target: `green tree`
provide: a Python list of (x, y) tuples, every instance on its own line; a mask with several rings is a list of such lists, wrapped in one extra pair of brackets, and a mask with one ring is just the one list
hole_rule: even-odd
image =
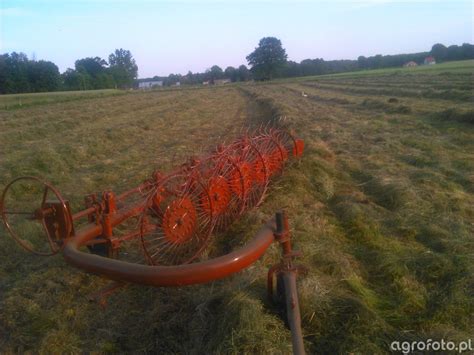
[(458, 60), (463, 59), (462, 53), (462, 49), (460, 46), (454, 45), (452, 45), (447, 48), (446, 60), (450, 60), (448, 61), (454, 60)]
[(274, 37), (265, 37), (260, 40), (257, 48), (250, 54), (246, 58), (253, 74), (255, 79), (260, 80), (270, 80), (277, 75), (279, 70), (284, 67), (287, 59), (287, 55), (285, 49), (283, 48), (280, 40)]
[(211, 81), (211, 83), (214, 83), (215, 80), (223, 78), (224, 74), (223, 70), (217, 65), (215, 65), (206, 71), (205, 79)]
[(76, 70), (69, 68), (60, 76), (62, 77), (63, 87), (66, 90), (81, 90), (81, 77), (80, 79), (81, 74), (79, 74)]
[(474, 45), (466, 43), (463, 43), (461, 47), (462, 53), (462, 59), (474, 59)]
[(54, 91), (58, 89), (60, 84), (60, 75), (57, 66), (52, 62), (40, 60), (40, 61), (29, 60), (25, 54), (12, 52), (14, 53), (0, 55), (0, 94)]
[(182, 84), (190, 85), (194, 84), (194, 80), (195, 80), (193, 73), (191, 71), (187, 71), (189, 72), (184, 76), (181, 78), (182, 82)]
[(250, 79), (250, 73), (248, 69), (245, 65), (240, 65), (238, 69), (238, 80), (241, 81), (246, 81)]
[(39, 60), (41, 61), (30, 61), (28, 67), (28, 79), (30, 87), (30, 91), (37, 92), (44, 92), (55, 91), (59, 89), (60, 83), (60, 76), (58, 68), (54, 63), (47, 61)]
[(99, 57), (88, 57), (82, 59), (76, 60), (75, 65), (76, 71), (78, 74), (77, 79), (80, 86), (76, 89), (82, 90), (101, 89), (106, 88), (113, 87), (114, 83), (112, 82), (110, 86), (106, 86), (106, 83), (112, 81), (112, 79), (108, 80), (103, 79), (109, 74), (111, 79), (112, 77), (108, 72), (107, 66), (107, 62), (103, 59)]
[(169, 76), (165, 79), (163, 84), (166, 86), (170, 86), (175, 85), (179, 82), (181, 82), (181, 75), (179, 74), (169, 74)]
[(358, 64), (358, 68), (363, 69), (369, 68), (368, 67), (368, 61), (366, 57), (364, 56), (359, 56), (357, 60)]
[(132, 87), (134, 82), (138, 75), (138, 67), (130, 51), (121, 48), (115, 50), (115, 52), (109, 55), (109, 64), (110, 66), (109, 71), (114, 79), (117, 86), (123, 88), (128, 87)]
[(433, 45), (430, 53), (435, 59), (435, 60), (440, 62), (446, 59), (447, 57), (448, 51), (447, 47), (442, 44), (438, 43), (434, 45)]
[(6, 55), (7, 78), (8, 86), (7, 93), (18, 93), (29, 92), (30, 86), (28, 80), (28, 68), (29, 62), (27, 57), (24, 53), (20, 53), (13, 52), (9, 55)]
[(75, 67), (77, 71), (86, 73), (93, 77), (95, 77), (100, 74), (104, 72), (107, 66), (107, 62), (103, 59), (99, 57), (89, 57), (81, 59), (75, 61)]
[(238, 79), (238, 70), (231, 66), (229, 66), (225, 69), (224, 74), (225, 72), (225, 77), (231, 80), (231, 82), (236, 82)]

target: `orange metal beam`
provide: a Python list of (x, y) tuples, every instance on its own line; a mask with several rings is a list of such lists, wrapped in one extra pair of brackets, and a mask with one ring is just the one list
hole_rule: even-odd
[[(70, 264), (91, 273), (98, 274), (114, 280), (154, 286), (179, 286), (204, 283), (223, 278), (239, 271), (249, 266), (261, 257), (275, 239), (274, 234), (276, 230), (275, 220), (271, 219), (250, 242), (240, 249), (223, 256), (202, 262), (175, 266), (152, 266), (135, 264), (86, 253), (78, 250), (90, 240), (100, 234), (102, 227), (98, 225), (90, 225), (76, 232), (76, 236), (67, 240), (63, 253), (65, 260)], [(118, 216), (114, 218), (120, 219), (126, 216)]]

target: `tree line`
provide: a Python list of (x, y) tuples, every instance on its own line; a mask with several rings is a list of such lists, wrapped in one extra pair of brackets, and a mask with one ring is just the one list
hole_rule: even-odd
[[(250, 69), (245, 65), (241, 65), (237, 68), (230, 66), (224, 70), (216, 64), (202, 73), (173, 74), (163, 77), (158, 76), (138, 80), (143, 81), (152, 80), (163, 81), (163, 85), (170, 86), (179, 83), (183, 85), (194, 85), (206, 83), (212, 84), (221, 79), (227, 79), (233, 82), (238, 82), (252, 80), (268, 80), (279, 78), (318, 75), (360, 70), (400, 67), (411, 60), (421, 65), (427, 56), (433, 56), (437, 62), (470, 59), (474, 59), (474, 45), (465, 43), (460, 46), (454, 45), (447, 47), (439, 43), (432, 46), (429, 52), (393, 55), (359, 56), (357, 60), (336, 60), (326, 61), (322, 58), (301, 60), (302, 62), (288, 61), (286, 52), (280, 40), (274, 37), (263, 37), (255, 50), (246, 57)], [(138, 85), (137, 78), (138, 68), (130, 51), (122, 49), (118, 49), (108, 56), (108, 61), (99, 57), (90, 57), (76, 60), (74, 69), (68, 68), (64, 73), (60, 74), (57, 66), (49, 61), (37, 60), (29, 60), (25, 54), (19, 53), (4, 54), (0, 55), (0, 94), (55, 91), (60, 90), (84, 90), (114, 88), (129, 88)]]
[(233, 82), (253, 80), (269, 80), (276, 78), (296, 77), (318, 75), (352, 71), (396, 67), (400, 67), (408, 62), (413, 61), (422, 65), (426, 57), (433, 56), (437, 62), (474, 59), (474, 45), (465, 43), (460, 46), (454, 45), (447, 47), (442, 44), (435, 44), (429, 52), (423, 52), (407, 54), (391, 55), (359, 56), (357, 60), (334, 60), (326, 61), (322, 58), (314, 59), (305, 59), (300, 62), (288, 61), (286, 52), (279, 39), (272, 37), (265, 37), (260, 40), (257, 48), (246, 57), (250, 70), (244, 64), (236, 68), (229, 66), (224, 70), (216, 64), (202, 73), (189, 72), (185, 75), (173, 74), (166, 76), (156, 76), (152, 78), (140, 79), (141, 82), (151, 80), (162, 81), (164, 86), (171, 86), (177, 83), (184, 84), (192, 84), (212, 83), (219, 79), (228, 79)]
[[(336, 60), (326, 61), (321, 58), (317, 59), (307, 59), (303, 60), (299, 63), (286, 60), (286, 54), (279, 40), (272, 37), (261, 39), (258, 47), (246, 58), (252, 66), (251, 72), (255, 80), (267, 80), (276, 77), (284, 78), (327, 74), (360, 70), (396, 67), (400, 67), (408, 62), (412, 61), (418, 64), (423, 64), (425, 59), (430, 56), (434, 57), (437, 62), (460, 60), (474, 59), (474, 45), (466, 43), (462, 44), (462, 46), (454, 45), (447, 47), (442, 44), (434, 44), (429, 52), (423, 52), (407, 54), (391, 55), (359, 56), (357, 60)], [(263, 49), (269, 46), (265, 52)]]
[(214, 65), (202, 73), (192, 73), (190, 70), (186, 75), (176, 74), (171, 74), (168, 76), (155, 76), (151, 78), (141, 79), (138, 81), (148, 81), (152, 80), (157, 81), (162, 81), (164, 86), (172, 86), (179, 82), (180, 84), (189, 85), (196, 85), (204, 83), (214, 84), (217, 80), (224, 79), (228, 79), (232, 82), (248, 81), (252, 78), (250, 70), (245, 65), (241, 65), (237, 68), (230, 66), (226, 67), (224, 71), (219, 65)]
[(74, 69), (69, 68), (61, 75), (58, 68), (53, 62), (41, 60), (31, 60), (23, 53), (0, 54), (0, 94), (8, 94), (33, 92), (43, 92), (63, 90), (84, 90), (132, 87), (137, 77), (138, 68), (129, 50), (118, 49), (110, 54), (107, 61), (99, 57), (89, 57), (76, 60)]

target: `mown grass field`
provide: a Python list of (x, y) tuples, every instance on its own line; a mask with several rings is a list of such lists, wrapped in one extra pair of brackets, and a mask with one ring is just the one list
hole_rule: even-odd
[(9, 110), (26, 107), (37, 105), (59, 102), (63, 102), (94, 98), (99, 97), (104, 97), (124, 94), (124, 91), (112, 89), (104, 89), (100, 90), (78, 91), (65, 91), (41, 93), (14, 94), (0, 95), (0, 110)]
[[(142, 181), (154, 168), (169, 169), (196, 152), (237, 135), (242, 128), (278, 117), (306, 140), (306, 151), (301, 161), (292, 164), (273, 183), (263, 206), (248, 213), (210, 248), (213, 255), (244, 244), (279, 207), (288, 209), (296, 248), (305, 252), (301, 260), (311, 272), (298, 280), (307, 353), (388, 353), (391, 341), (434, 339), (458, 341), (474, 338), (474, 125), (473, 88), (474, 62), (438, 65), (425, 69), (386, 71), (305, 78), (268, 83), (187, 90), (161, 91), (42, 104), (0, 111), (0, 185), (22, 174), (39, 175), (52, 182), (79, 209), (84, 194), (111, 188), (119, 192)], [(266, 299), (266, 271), (280, 259), (276, 245), (250, 269), (212, 284), (171, 289), (130, 286), (112, 296), (106, 309), (87, 302), (87, 297), (108, 282), (69, 267), (60, 257), (42, 258), (26, 254), (0, 228), (0, 352), (76, 352), (93, 351), (108, 352), (149, 351), (171, 353), (291, 353), (290, 333), (276, 310)]]

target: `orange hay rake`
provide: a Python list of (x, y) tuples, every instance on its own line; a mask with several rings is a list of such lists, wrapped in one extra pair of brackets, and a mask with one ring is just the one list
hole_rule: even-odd
[[(69, 203), (52, 185), (35, 177), (25, 176), (12, 180), (4, 189), (0, 202), (0, 211), (3, 222), (10, 235), (25, 249), (38, 255), (52, 255), (61, 252), (68, 263), (89, 272), (101, 275), (116, 281), (161, 286), (176, 286), (208, 282), (239, 271), (256, 261), (276, 239), (282, 246), (283, 261), (269, 272), (269, 294), (273, 293), (273, 274), (277, 272), (277, 279), (285, 283), (285, 288), (277, 287), (282, 298), (286, 299), (288, 319), (294, 335), (295, 353), (303, 351), (295, 284), (296, 273), (303, 269), (294, 265), (287, 220), (285, 214), (277, 214), (246, 246), (229, 254), (209, 260), (196, 262), (209, 244), (214, 233), (224, 231), (245, 212), (257, 206), (262, 202), (271, 178), (280, 173), (291, 157), (298, 158), (303, 154), (304, 142), (286, 130), (271, 128), (242, 136), (229, 144), (219, 146), (207, 155), (191, 159), (170, 173), (154, 172), (150, 178), (137, 187), (118, 195), (110, 191), (86, 196), (84, 210), (72, 214)], [(81, 250), (85, 245), (90, 253)], [(282, 289), (288, 290), (284, 295)]]

